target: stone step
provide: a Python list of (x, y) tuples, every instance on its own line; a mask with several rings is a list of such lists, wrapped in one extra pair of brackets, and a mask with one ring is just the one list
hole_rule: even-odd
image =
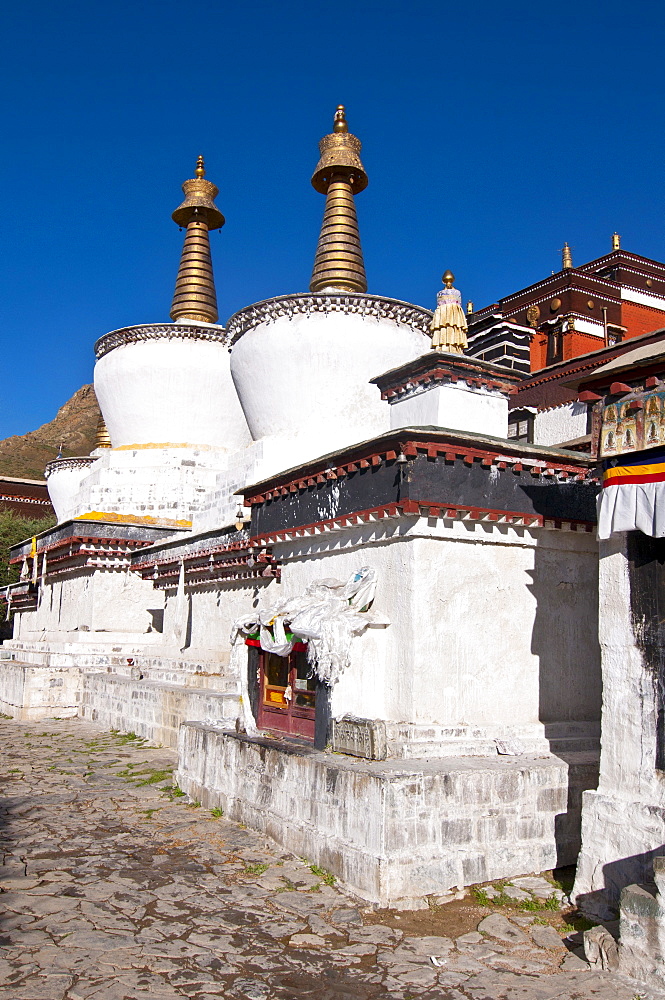
[(590, 752), (600, 753), (600, 742), (599, 737), (591, 737), (587, 738), (579, 737), (563, 738), (549, 739), (550, 752), (556, 755), (561, 755), (566, 756), (571, 753)]
[(594, 721), (572, 721), (554, 722), (544, 723), (544, 729), (546, 738), (550, 740), (557, 739), (562, 739), (572, 737), (600, 737), (600, 720)]
[[(498, 755), (496, 742), (492, 739), (468, 737), (464, 738), (452, 738), (429, 742), (416, 740), (404, 742), (387, 741), (388, 753), (389, 758), (414, 760), (419, 759), (442, 759), (452, 757), (494, 757)], [(541, 739), (520, 739), (519, 743), (524, 755), (548, 753), (547, 742)]]
[(205, 689), (221, 693), (236, 694), (240, 693), (238, 681), (217, 671), (213, 672), (201, 671), (194, 672), (167, 665), (144, 665), (139, 657), (137, 663), (131, 666), (124, 664), (108, 667), (106, 671), (109, 675), (137, 681), (150, 681), (162, 684), (171, 684), (189, 688)]

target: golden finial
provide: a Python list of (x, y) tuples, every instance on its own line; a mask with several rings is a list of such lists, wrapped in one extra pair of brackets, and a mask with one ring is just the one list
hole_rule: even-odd
[(613, 251), (621, 249), (621, 242), (620, 244), (621, 238), (618, 233), (614, 232), (612, 236), (612, 249)]
[(562, 269), (568, 269), (573, 267), (572, 256), (571, 250), (567, 242), (565, 242), (562, 251)]
[(454, 283), (455, 277), (453, 273), (449, 270), (446, 270), (443, 275), (441, 279), (446, 288), (452, 288)]
[(204, 177), (205, 169), (203, 156), (198, 156), (194, 178), (184, 181), (183, 188), (185, 199), (172, 215), (173, 220), (182, 228), (187, 228), (170, 315), (173, 320), (189, 320), (212, 323), (217, 322), (218, 314), (208, 231), (221, 228), (226, 220), (213, 201), (218, 193), (218, 188)]
[(348, 125), (345, 114), (345, 105), (338, 105), (334, 117), (333, 133), (348, 133)]
[(367, 186), (368, 179), (360, 158), (361, 144), (357, 137), (348, 132), (344, 106), (339, 105), (334, 116), (333, 132), (323, 137), (319, 144), (320, 158), (312, 178), (312, 184), (317, 191), (326, 195), (326, 203), (310, 286), (311, 292), (318, 292), (328, 288), (352, 292), (366, 292), (367, 285), (354, 200), (354, 196)]
[(466, 314), (471, 316), (474, 312), (474, 304), (472, 300), (468, 300), (466, 306)]

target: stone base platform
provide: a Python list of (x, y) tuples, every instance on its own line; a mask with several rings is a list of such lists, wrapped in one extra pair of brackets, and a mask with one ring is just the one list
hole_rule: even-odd
[(49, 667), (4, 660), (0, 662), (0, 712), (23, 721), (50, 718), (82, 717), (110, 729), (133, 732), (156, 743), (176, 748), (178, 739), (178, 729), (184, 719), (224, 721), (226, 725), (233, 725), (240, 712), (240, 701), (233, 685), (229, 691), (221, 678), (199, 677), (197, 684), (171, 683), (145, 675), (137, 668), (127, 674), (108, 672), (111, 668), (84, 671), (77, 667)]
[(178, 744), (178, 730), (184, 719), (224, 721), (224, 725), (232, 726), (240, 713), (240, 699), (235, 690), (226, 691), (206, 686), (196, 687), (150, 679), (149, 675), (138, 679), (111, 674), (96, 673), (84, 675), (79, 716), (108, 728), (134, 732), (138, 735), (165, 746), (176, 748)]
[[(409, 759), (478, 756), (494, 756), (497, 752), (497, 745), (502, 743), (520, 754), (555, 754), (567, 759), (570, 753), (586, 752), (598, 759), (600, 752), (600, 728), (598, 722), (572, 721), (553, 723), (536, 723), (520, 726), (481, 726), (461, 725), (456, 727), (375, 721), (369, 724), (377, 734), (379, 743), (386, 745), (383, 757)], [(346, 746), (336, 746), (333, 735), (333, 749), (348, 752)]]
[(433, 759), (367, 761), (336, 753), (318, 751), (297, 741), (250, 737), (189, 721), (180, 727), (178, 782), (181, 788), (207, 808), (223, 807), (225, 815), (267, 835), (292, 852), (333, 872), (349, 889), (370, 902), (384, 906), (409, 906), (413, 900), (454, 887), (549, 869), (575, 860), (578, 844), (581, 789), (596, 781), (597, 757), (580, 753), (565, 761), (553, 755), (494, 756)]
[(15, 719), (24, 721), (51, 718), (68, 718), (78, 716), (81, 680), (81, 671), (75, 667), (39, 667), (9, 659), (1, 659), (0, 664), (0, 712)]
[(208, 721), (233, 726), (240, 713), (239, 684), (221, 671), (220, 662), (184, 657), (178, 650), (156, 645), (140, 648), (147, 636), (133, 637), (129, 634), (108, 634), (102, 639), (81, 633), (62, 641), (9, 641), (0, 648), (0, 712), (17, 719), (30, 720), (79, 716), (109, 728), (129, 731), (163, 745), (177, 747), (178, 727), (185, 720)]
[(665, 808), (655, 804), (653, 800), (628, 795), (621, 797), (614, 792), (599, 790), (585, 791), (582, 830), (582, 848), (578, 863), (573, 894), (579, 907), (591, 917), (603, 920), (615, 916), (622, 890), (628, 885), (647, 883), (653, 880), (655, 862), (664, 855), (663, 830), (665, 826)]
[(112, 666), (114, 669), (127, 664), (128, 660), (145, 653), (146, 647), (155, 646), (163, 640), (159, 632), (145, 633), (92, 633), (85, 630), (62, 634), (45, 633), (36, 639), (7, 639), (0, 648), (0, 660), (15, 660), (25, 664), (43, 667), (79, 667), (87, 670)]

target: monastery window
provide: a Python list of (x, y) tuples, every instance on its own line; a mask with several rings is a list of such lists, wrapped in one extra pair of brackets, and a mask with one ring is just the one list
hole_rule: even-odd
[(547, 365), (557, 363), (563, 359), (563, 340), (561, 327), (558, 325), (550, 330), (547, 343)]
[(529, 443), (533, 443), (534, 415), (526, 410), (514, 410), (509, 414), (508, 423), (508, 432), (507, 437), (511, 440), (520, 440)]

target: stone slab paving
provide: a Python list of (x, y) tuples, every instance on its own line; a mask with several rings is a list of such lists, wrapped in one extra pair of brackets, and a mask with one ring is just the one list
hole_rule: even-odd
[[(483, 919), (455, 936), (440, 933), (441, 914), (399, 914), (371, 909), (339, 889), (327, 872), (285, 853), (265, 838), (198, 807), (172, 789), (173, 752), (74, 719), (21, 723), (0, 719), (0, 770), (3, 792), (0, 813), (0, 913), (0, 1000), (158, 1000), (230, 998), (239, 1000), (368, 1000), (385, 997), (442, 1000), (628, 1000), (654, 995), (616, 976), (590, 970), (551, 927), (535, 923), (530, 915), (508, 917), (485, 908)], [(536, 891), (516, 880), (521, 892)]]

